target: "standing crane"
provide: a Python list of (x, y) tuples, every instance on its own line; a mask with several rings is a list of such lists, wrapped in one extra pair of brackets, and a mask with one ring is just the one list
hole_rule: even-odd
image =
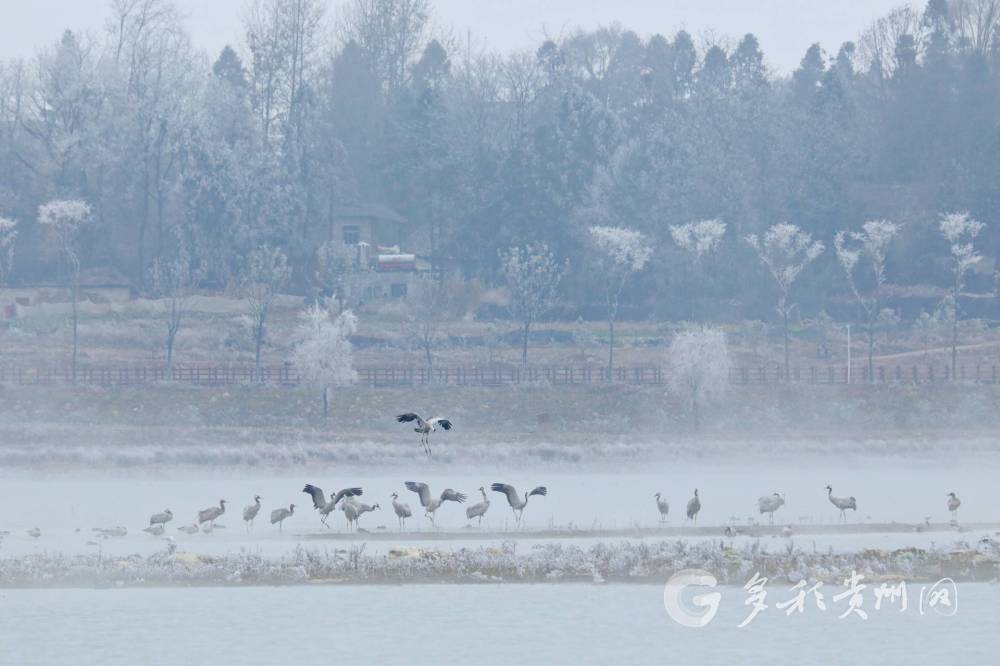
[(398, 501), (398, 494), (394, 491), (391, 496), (392, 498), (392, 503), (394, 511), (399, 523), (400, 531), (404, 528), (406, 518), (412, 517), (412, 513), (409, 505)]
[(546, 487), (542, 486), (537, 487), (530, 491), (526, 492), (523, 499), (519, 495), (515, 487), (509, 484), (499, 483), (494, 483), (490, 486), (492, 491), (504, 493), (515, 517), (516, 523), (519, 526), (521, 522), (521, 517), (530, 497), (535, 495), (544, 496), (548, 495)]
[(692, 520), (695, 526), (697, 525), (697, 517), (701, 509), (701, 503), (697, 487), (694, 491), (694, 495), (688, 502), (686, 508), (686, 515), (688, 520)]
[(380, 509), (379, 504), (369, 505), (355, 501), (352, 496), (343, 502), (341, 508), (347, 519), (349, 528), (353, 525), (357, 531), (358, 527), (358, 519), (365, 513)]
[(828, 491), (828, 499), (835, 507), (839, 509), (841, 517), (846, 524), (846, 510), (851, 509), (856, 512), (857, 509), (855, 497), (837, 497), (832, 495), (832, 486), (829, 485), (825, 487)]
[(214, 530), (215, 520), (222, 516), (225, 513), (227, 500), (221, 499), (218, 507), (210, 507), (198, 512), (198, 524), (209, 522)]
[(411, 412), (398, 415), (395, 420), (401, 423), (416, 422), (413, 430), (421, 435), (421, 444), (425, 453), (430, 457), (431, 451), (429, 444), (429, 437), (430, 433), (435, 432), (438, 426), (447, 431), (453, 427), (451, 421), (442, 417), (436, 417), (426, 420), (426, 421), (416, 414)]
[(658, 511), (660, 516), (660, 521), (661, 523), (666, 521), (666, 518), (669, 512), (669, 502), (665, 499), (661, 499), (661, 493), (657, 492), (654, 497), (655, 497)]
[(950, 492), (947, 496), (949, 498), (947, 502), (948, 509), (951, 513), (952, 517), (952, 521), (957, 522), (957, 512), (961, 504), (961, 500), (958, 498), (954, 492)]
[(482, 518), (490, 508), (490, 501), (487, 496), (484, 487), (480, 486), (479, 490), (483, 497), (483, 501), (467, 507), (466, 511), (467, 519), (478, 518), (478, 525), (481, 527)]
[(164, 525), (173, 519), (173, 514), (169, 508), (162, 511), (164, 512), (154, 514), (150, 517), (149, 526), (152, 526), (157, 524)]
[(270, 521), (272, 525), (276, 523), (279, 524), (279, 532), (283, 531), (283, 521), (294, 514), (295, 505), (291, 504), (288, 509), (283, 508), (279, 508), (272, 511), (270, 517)]
[(244, 507), (242, 515), (248, 532), (252, 529), (253, 523), (261, 508), (261, 498), (259, 495), (255, 495), (253, 504), (248, 505)]
[(435, 498), (431, 496), (429, 487), (426, 483), (407, 481), (405, 485), (407, 489), (418, 494), (421, 504), (425, 509), (425, 514), (431, 521), (432, 525), (436, 525), (434, 516), (436, 512), (445, 501), (454, 501), (458, 503), (464, 503), (467, 498), (464, 494), (458, 492), (450, 488), (443, 491), (439, 497)]
[(769, 513), (769, 524), (773, 526), (774, 520), (774, 512), (786, 503), (783, 496), (776, 492), (768, 496), (763, 496), (758, 499), (758, 505), (760, 514)]

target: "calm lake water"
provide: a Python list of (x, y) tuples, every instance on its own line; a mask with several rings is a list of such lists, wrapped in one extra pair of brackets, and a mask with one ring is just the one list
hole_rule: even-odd
[[(43, 475), (8, 471), (0, 481), (0, 530), (10, 532), (0, 544), (0, 557), (53, 553), (94, 553), (92, 527), (126, 526), (129, 536), (104, 542), (104, 552), (110, 555), (149, 554), (163, 548), (163, 541), (142, 532), (151, 514), (170, 507), (176, 515), (167, 532), (183, 550), (217, 555), (245, 549), (267, 555), (285, 554), (301, 543), (314, 548), (330, 544), (305, 537), (326, 533), (302, 488), (309, 481), (329, 490), (350, 485), (364, 486), (364, 502), (381, 504), (382, 510), (362, 516), (361, 524), (368, 529), (397, 529), (389, 495), (395, 490), (414, 511), (406, 529), (409, 533), (433, 530), (419, 508), (418, 496), (402, 487), (405, 480), (427, 481), (435, 494), (449, 486), (469, 495), (469, 504), (482, 500), (477, 488), (498, 481), (513, 483), (522, 491), (538, 485), (548, 486), (548, 497), (532, 497), (523, 522), (527, 530), (572, 524), (582, 528), (623, 528), (634, 525), (655, 526), (659, 518), (653, 495), (660, 490), (671, 503), (670, 525), (684, 525), (684, 507), (695, 486), (699, 488), (703, 507), (698, 523), (703, 526), (723, 525), (732, 518), (741, 523), (758, 518), (756, 498), (774, 491), (784, 492), (788, 503), (775, 515), (776, 524), (835, 523), (839, 512), (828, 502), (824, 485), (832, 482), (836, 494), (857, 496), (858, 512), (848, 512), (849, 523), (948, 521), (945, 493), (955, 490), (963, 500), (960, 521), (1000, 522), (1000, 485), (996, 484), (998, 464), (872, 463), (844, 465), (774, 461), (767, 465), (706, 462), (596, 471), (556, 469), (522, 470), (431, 470), (388, 475), (384, 470), (322, 469), (297, 474), (228, 470), (152, 469), (122, 473), (90, 471)], [(795, 540), (803, 548), (856, 550), (863, 547), (950, 546), (961, 537), (973, 544), (982, 534), (939, 533), (802, 537)], [(219, 523), (226, 526), (212, 534), (184, 535), (176, 527), (194, 522), (198, 510), (214, 504), (222, 497), (230, 501), (229, 510)], [(463, 506), (448, 502), (436, 514), (440, 530), (470, 535)], [(514, 527), (504, 495), (488, 492), (492, 504), (483, 526), (493, 531)], [(253, 534), (246, 533), (239, 513), (255, 494), (263, 496), (263, 507)], [(282, 533), (267, 521), (272, 508), (297, 504), (296, 514), (286, 521)], [(345, 530), (345, 517), (339, 511), (329, 519), (333, 530)], [(394, 544), (370, 542), (369, 553)], [(43, 532), (37, 540), (25, 533), (36, 526)], [(483, 545), (480, 541), (450, 545)]]
[(701, 629), (683, 628), (667, 617), (660, 585), (441, 585), (55, 590), (8, 590), (0, 592), (0, 663), (7, 664), (366, 664), (654, 664), (878, 664), (882, 666), (922, 664), (995, 663), (1000, 643), (1000, 585), (960, 584), (958, 613), (951, 617), (919, 613), (912, 584), (909, 610), (874, 610), (870, 587), (865, 602), (870, 618), (837, 618), (845, 602), (831, 602), (835, 588), (828, 586), (828, 609), (821, 613), (810, 603), (802, 614), (789, 617), (772, 605), (791, 596), (786, 587), (771, 589), (768, 609), (746, 628), (736, 628), (747, 612), (742, 588), (723, 587), (719, 613), (710, 625)]

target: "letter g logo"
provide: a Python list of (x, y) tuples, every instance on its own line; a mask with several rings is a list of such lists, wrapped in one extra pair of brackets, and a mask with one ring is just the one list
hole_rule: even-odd
[(687, 569), (675, 573), (665, 584), (663, 595), (663, 603), (668, 615), (681, 626), (698, 628), (706, 626), (713, 620), (718, 610), (721, 597), (719, 592), (697, 595), (692, 598), (694, 605), (708, 610), (699, 612), (682, 603), (682, 594), (685, 588), (690, 586), (709, 587), (713, 588), (717, 586), (717, 579), (709, 572), (699, 569)]

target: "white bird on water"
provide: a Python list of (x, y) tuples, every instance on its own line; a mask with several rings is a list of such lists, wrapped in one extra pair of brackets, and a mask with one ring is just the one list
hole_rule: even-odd
[(160, 523), (155, 523), (157, 524), (152, 524), (143, 530), (153, 536), (162, 536), (165, 529), (164, 524)]
[(961, 500), (958, 498), (954, 492), (950, 492), (947, 496), (948, 498), (947, 505), (948, 509), (951, 513), (953, 521), (957, 521), (957, 512), (961, 504)]
[(467, 519), (478, 518), (478, 525), (481, 527), (482, 518), (490, 508), (490, 501), (487, 496), (484, 487), (480, 486), (479, 490), (483, 497), (483, 501), (467, 507), (466, 512)]
[(400, 529), (401, 531), (405, 526), (405, 519), (413, 516), (409, 505), (398, 501), (398, 494), (394, 491), (391, 496), (393, 508), (398, 520)]
[(669, 512), (669, 504), (667, 500), (661, 498), (661, 493), (657, 492), (654, 497), (655, 497), (661, 523), (666, 521), (666, 518)]
[(214, 529), (215, 520), (222, 516), (225, 513), (227, 500), (221, 499), (218, 507), (212, 507), (199, 511), (198, 516), (198, 523), (201, 524), (209, 521)]
[(429, 444), (429, 434), (436, 431), (439, 425), (445, 431), (452, 429), (452, 424), (450, 420), (442, 417), (436, 417), (426, 420), (426, 421), (416, 414), (411, 412), (398, 415), (396, 419), (399, 423), (416, 422), (414, 431), (421, 435), (421, 444), (425, 453), (430, 457), (431, 451)]
[(251, 504), (244, 507), (242, 515), (248, 532), (252, 529), (253, 523), (261, 508), (261, 498), (259, 495), (255, 495), (254, 500), (254, 504)]
[(687, 502), (686, 513), (687, 519), (692, 520), (695, 526), (697, 525), (697, 517), (701, 509), (701, 503), (697, 487), (694, 491), (694, 496)]
[(279, 531), (282, 531), (283, 525), (283, 521), (294, 514), (295, 505), (291, 504), (288, 509), (281, 508), (276, 509), (271, 512), (270, 519), (271, 524), (279, 524)]
[(769, 524), (773, 526), (774, 518), (774, 512), (786, 503), (783, 496), (776, 492), (768, 496), (763, 496), (758, 499), (758, 505), (760, 514), (769, 513)]
[(418, 494), (421, 504), (425, 509), (425, 515), (430, 519), (432, 524), (436, 526), (435, 519), (435, 513), (445, 501), (454, 501), (458, 503), (464, 503), (467, 498), (464, 494), (458, 492), (450, 488), (443, 491), (440, 496), (435, 498), (431, 496), (429, 487), (426, 483), (407, 481), (405, 485), (407, 489)]
[(520, 525), (523, 512), (531, 495), (546, 496), (547, 492), (546, 487), (542, 486), (537, 487), (530, 491), (526, 492), (523, 499), (519, 495), (515, 487), (509, 484), (499, 483), (494, 483), (490, 486), (492, 491), (504, 493), (514, 514), (517, 525)]
[(154, 514), (150, 517), (149, 524), (151, 526), (158, 524), (164, 525), (173, 519), (173, 513), (169, 508), (162, 511), (164, 512)]
[(855, 497), (837, 497), (832, 495), (832, 486), (828, 485), (826, 488), (828, 491), (828, 499), (834, 506), (840, 510), (840, 515), (844, 522), (846, 522), (846, 510), (848, 509), (857, 510), (856, 501)]
[(190, 535), (195, 534), (199, 531), (198, 525), (194, 524), (187, 525), (178, 527), (178, 531), (180, 531)]

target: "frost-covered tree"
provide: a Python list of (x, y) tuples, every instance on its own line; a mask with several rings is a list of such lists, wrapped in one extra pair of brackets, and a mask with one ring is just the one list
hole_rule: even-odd
[(266, 339), (266, 326), (271, 307), (280, 290), (286, 286), (291, 274), (286, 255), (279, 247), (261, 246), (256, 248), (248, 255), (241, 279), (241, 290), (246, 301), (251, 324), (255, 348), (255, 373), (260, 376), (261, 349)]
[(71, 367), (72, 379), (75, 384), (77, 373), (78, 343), (78, 310), (80, 263), (79, 234), (81, 227), (91, 219), (91, 208), (85, 201), (72, 199), (73, 200), (53, 200), (40, 206), (38, 210), (38, 223), (50, 232), (59, 252), (65, 261), (69, 271), (71, 283), (70, 287), (72, 304), (72, 346)]
[[(675, 243), (693, 257), (696, 265), (700, 266), (703, 256), (717, 250), (726, 232), (726, 224), (717, 219), (707, 219), (699, 221), (686, 223), (681, 225), (674, 225), (670, 226), (671, 236)], [(689, 302), (695, 303), (692, 297)]]
[(292, 360), (301, 378), (308, 384), (321, 391), (324, 419), (329, 415), (329, 388), (348, 385), (356, 379), (357, 374), (353, 366), (353, 352), (349, 337), (357, 330), (357, 319), (351, 310), (346, 310), (337, 315), (332, 315), (332, 299), (322, 304), (315, 304), (302, 313), (296, 333), (297, 342), (292, 354)]
[(669, 383), (672, 390), (687, 403), (692, 415), (692, 419), (695, 429), (700, 428), (700, 410), (702, 406), (717, 399), (728, 387), (730, 364), (727, 345), (724, 334), (721, 330), (706, 328), (698, 328), (679, 333), (674, 339), (669, 349)]
[(190, 310), (190, 302), (199, 278), (198, 272), (193, 268), (186, 252), (180, 250), (170, 257), (164, 256), (154, 259), (150, 272), (149, 283), (151, 297), (159, 301), (160, 314), (165, 324), (166, 334), (164, 343), (166, 357), (165, 368), (167, 375), (171, 373), (177, 336)]
[(609, 351), (608, 362), (609, 376), (613, 369), (614, 339), (614, 327), (621, 294), (629, 278), (643, 269), (652, 256), (653, 250), (644, 234), (636, 230), (621, 227), (601, 226), (593, 226), (589, 228), (590, 238), (597, 249), (599, 262), (604, 279), (609, 330)]
[[(849, 286), (864, 313), (868, 340), (868, 376), (870, 381), (874, 381), (874, 334), (875, 324), (881, 312), (881, 293), (885, 280), (886, 255), (890, 244), (901, 226), (888, 220), (871, 220), (864, 223), (861, 232), (842, 230), (836, 234), (834, 242), (837, 258), (843, 269)], [(871, 281), (871, 288), (867, 295), (860, 291), (855, 273), (856, 270), (863, 270), (869, 274)]]
[(804, 269), (813, 261), (821, 255), (825, 248), (821, 241), (814, 241), (809, 233), (792, 224), (780, 223), (769, 228), (762, 237), (752, 234), (746, 236), (745, 240), (756, 252), (760, 261), (767, 269), (779, 288), (779, 296), (777, 308), (783, 322), (784, 364), (785, 378), (789, 376), (789, 317), (795, 305), (789, 301), (791, 287)]
[(726, 232), (726, 224), (719, 219), (708, 219), (700, 221), (687, 223), (680, 225), (670, 225), (671, 236), (676, 244), (699, 260), (706, 254), (717, 249)]
[(950, 245), (952, 280), (950, 299), (950, 307), (952, 330), (951, 371), (953, 379), (957, 369), (958, 324), (960, 316), (959, 301), (960, 292), (964, 288), (966, 275), (983, 257), (975, 250), (974, 242), (979, 233), (985, 228), (985, 224), (974, 219), (966, 212), (953, 212), (942, 215), (939, 221), (939, 230)]
[(510, 292), (510, 313), (522, 326), (522, 365), (527, 366), (527, 360), (530, 328), (533, 323), (550, 311), (555, 302), (566, 265), (558, 262), (553, 254), (543, 242), (522, 247), (511, 247), (508, 251), (499, 253), (503, 272)]

